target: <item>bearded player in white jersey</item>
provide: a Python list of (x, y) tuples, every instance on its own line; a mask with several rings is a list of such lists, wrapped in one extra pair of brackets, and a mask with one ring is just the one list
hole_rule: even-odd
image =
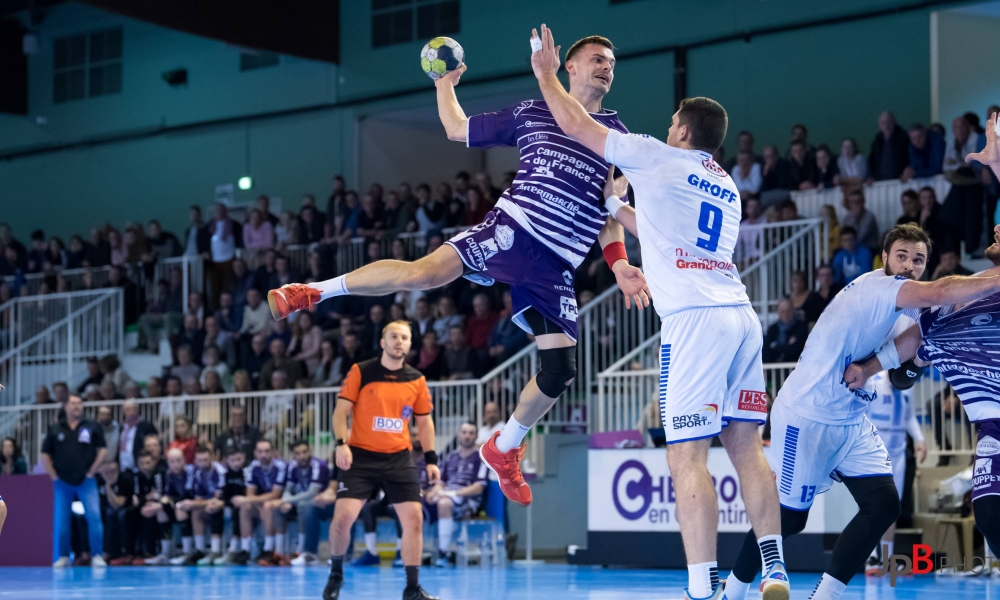
[(668, 446), (667, 458), (676, 491), (677, 513), (688, 564), (689, 582), (684, 598), (722, 600), (725, 596), (718, 578), (716, 552), (718, 501), (706, 458), (713, 437), (720, 436), (739, 475), (748, 517), (761, 536), (757, 541), (763, 563), (762, 597), (768, 600), (788, 600), (790, 592), (782, 554), (777, 491), (772, 473), (765, 459), (758, 430), (767, 416), (761, 355), (762, 330), (732, 261), (741, 214), (740, 197), (730, 177), (711, 157), (724, 140), (728, 117), (719, 103), (706, 98), (686, 99), (674, 115), (666, 143), (642, 135), (624, 134), (601, 125), (564, 90), (556, 75), (561, 60), (550, 30), (543, 24), (541, 40), (534, 31), (532, 65), (548, 107), (563, 132), (619, 168), (633, 186), (637, 203), (634, 211), (612, 195), (605, 204), (612, 215), (640, 238), (643, 262), (654, 306), (662, 320), (660, 405)]
[[(843, 482), (859, 506), (859, 511), (839, 535), (829, 565), (809, 599), (838, 600), (854, 574), (859, 572), (884, 532), (898, 519), (900, 500), (893, 477), (893, 465), (880, 435), (865, 414), (878, 396), (872, 386), (851, 390), (843, 377), (846, 366), (878, 354), (884, 365), (900, 364), (887, 354), (896, 353), (893, 344), (885, 344), (898, 334), (897, 321), (903, 314), (916, 320), (918, 308), (969, 301), (1000, 291), (999, 278), (948, 277), (932, 282), (921, 282), (930, 246), (928, 236), (917, 224), (895, 226), (884, 238), (882, 258), (885, 268), (864, 274), (843, 289), (823, 312), (809, 336), (797, 366), (784, 383), (771, 410), (771, 457), (780, 496), (782, 535), (786, 538), (803, 530), (816, 495), (829, 491), (835, 479)], [(728, 600), (743, 600), (759, 566), (751, 530), (725, 587)]]

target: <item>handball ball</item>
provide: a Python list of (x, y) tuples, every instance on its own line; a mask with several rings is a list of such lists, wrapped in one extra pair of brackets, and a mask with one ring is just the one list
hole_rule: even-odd
[(424, 72), (431, 78), (435, 80), (456, 69), (464, 60), (464, 50), (455, 40), (447, 37), (435, 37), (424, 46), (421, 52), (421, 65)]

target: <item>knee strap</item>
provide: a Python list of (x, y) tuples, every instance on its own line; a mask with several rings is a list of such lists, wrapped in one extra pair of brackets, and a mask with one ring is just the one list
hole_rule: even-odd
[(550, 349), (537, 351), (541, 368), (536, 377), (536, 383), (542, 393), (549, 398), (558, 398), (568, 387), (570, 381), (576, 377), (576, 346)]

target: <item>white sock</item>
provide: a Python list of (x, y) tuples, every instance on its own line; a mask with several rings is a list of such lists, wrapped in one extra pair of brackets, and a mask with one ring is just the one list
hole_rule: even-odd
[(762, 559), (762, 574), (766, 574), (769, 569), (774, 562), (784, 562), (782, 543), (782, 539), (781, 535), (770, 535), (761, 537), (757, 541)]
[(346, 286), (346, 275), (341, 275), (334, 278), (312, 284), (310, 286), (321, 291), (321, 300), (325, 300), (329, 298), (350, 294)]
[(442, 553), (447, 553), (450, 549), (452, 534), (454, 526), (454, 522), (452, 518), (439, 518), (438, 525), (439, 548)]
[(264, 540), (264, 544), (263, 551), (266, 552), (273, 552), (275, 544), (275, 540), (274, 536), (265, 536)]
[(396, 549), (397, 551), (401, 551), (401, 538), (397, 538), (396, 541)]
[(839, 600), (846, 587), (845, 583), (841, 582), (825, 572), (819, 583), (809, 598), (812, 600)]
[(275, 536), (275, 548), (274, 550), (276, 554), (285, 555), (285, 533), (277, 533)]
[(240, 539), (234, 536), (230, 538), (229, 553), (234, 553), (240, 550)]
[(745, 600), (746, 597), (753, 582), (743, 582), (738, 580), (735, 575), (731, 572), (726, 580), (724, 596), (728, 600)]
[(373, 555), (377, 555), (377, 536), (376, 532), (366, 532), (364, 535), (364, 541), (367, 552)]
[(211, 539), (211, 552), (215, 554), (221, 553), (221, 538), (214, 536)]
[(305, 533), (299, 533), (297, 541), (298, 543), (297, 550), (300, 554), (304, 551), (305, 537)]
[(202, 534), (194, 538), (195, 548), (199, 551), (204, 552), (206, 548), (204, 537)]
[(496, 441), (496, 446), (499, 451), (505, 453), (510, 451), (515, 448), (519, 447), (523, 439), (531, 429), (531, 426), (526, 426), (519, 423), (512, 415), (504, 427)]
[(182, 539), (182, 552), (185, 554), (191, 554), (192, 550), (193, 542), (193, 538), (189, 536), (183, 536)]
[(166, 557), (169, 557), (171, 549), (171, 540), (161, 540), (161, 554)]
[(250, 552), (251, 548), (251, 537), (246, 537), (241, 539), (240, 544), (240, 549), (243, 551)]
[(707, 599), (713, 594), (715, 586), (718, 585), (718, 569), (716, 561), (710, 562), (688, 565), (689, 578), (688, 587), (688, 593), (691, 598)]

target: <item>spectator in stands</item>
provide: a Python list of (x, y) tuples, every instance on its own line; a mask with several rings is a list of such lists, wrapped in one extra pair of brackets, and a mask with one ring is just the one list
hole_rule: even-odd
[(275, 266), (277, 258), (277, 252), (272, 249), (264, 251), (261, 263), (254, 273), (254, 280), (253, 287), (257, 289), (261, 294), (266, 294), (268, 290), (273, 289), (279, 285)]
[(903, 190), (901, 197), (901, 205), (903, 214), (896, 221), (897, 226), (910, 223), (914, 223), (919, 225), (921, 209), (918, 194), (915, 190)]
[(271, 358), (262, 368), (260, 374), (260, 385), (262, 390), (272, 389), (272, 374), (276, 371), (283, 371), (287, 376), (288, 386), (292, 387), (299, 381), (307, 377), (305, 367), (302, 362), (287, 356), (285, 343), (280, 339), (272, 339), (269, 346)]
[(918, 195), (920, 206), (919, 223), (932, 241), (930, 254), (925, 272), (933, 273), (940, 260), (940, 256), (943, 251), (952, 249), (957, 251), (958, 247), (957, 237), (952, 234), (948, 226), (941, 218), (942, 206), (938, 203), (934, 188), (927, 186), (919, 190)]
[(5, 437), (0, 444), (0, 476), (9, 475), (22, 475), (28, 473), (27, 463), (16, 441), (13, 437)]
[(138, 406), (134, 400), (127, 400), (122, 407), (123, 421), (121, 425), (121, 433), (119, 439), (119, 445), (118, 460), (123, 470), (130, 470), (136, 467), (136, 458), (143, 449), (144, 440), (147, 435), (157, 434), (156, 428), (150, 423), (141, 419)]
[(101, 392), (101, 385), (97, 384), (91, 384), (86, 387), (84, 391), (83, 398), (86, 402), (98, 402), (103, 400)]
[[(237, 340), (239, 336), (239, 332), (243, 324), (243, 320), (244, 310), (247, 304), (245, 295), (243, 298), (243, 304), (238, 307), (235, 303), (234, 296), (229, 293), (220, 294), (219, 307), (215, 312), (216, 323), (223, 333), (227, 334), (232, 340)], [(243, 294), (249, 293), (251, 288), (247, 288)]]
[[(415, 228), (414, 217), (413, 211), (407, 206), (402, 203), (398, 192), (394, 191), (390, 191), (386, 193), (385, 207), (382, 215), (383, 227), (383, 233), (386, 238), (391, 239), (395, 238), (400, 234)], [(414, 223), (413, 227), (410, 223)]]
[(416, 195), (418, 202), (418, 206), (415, 216), (418, 226), (418, 230), (425, 233), (433, 229), (439, 229), (444, 227), (444, 221), (446, 206), (436, 198), (432, 198), (430, 188), (427, 184), (422, 183), (416, 187)]
[(382, 331), (386, 324), (385, 311), (384, 307), (380, 304), (373, 304), (368, 311), (368, 315), (362, 326), (360, 334), (362, 340), (365, 346), (365, 353), (373, 355), (381, 351), (380, 343)]
[(198, 378), (202, 369), (193, 361), (191, 345), (183, 344), (177, 348), (177, 364), (170, 368), (170, 375), (178, 378), (182, 381), (186, 381), (190, 378)]
[(147, 239), (149, 246), (149, 258), (143, 260), (151, 259), (155, 261), (176, 257), (182, 255), (182, 248), (176, 236), (172, 233), (163, 231), (161, 224), (158, 220), (154, 219), (148, 222), (147, 227)]
[(21, 257), (25, 256), (27, 252), (26, 248), (23, 243), (17, 240), (13, 235), (11, 227), (9, 223), (3, 222), (5, 223), (0, 223), (0, 246), (13, 248), (20, 258)]
[(763, 182), (761, 169), (761, 165), (755, 162), (751, 153), (746, 151), (740, 151), (735, 162), (732, 167), (730, 174), (743, 202), (754, 197), (760, 192)]
[(151, 376), (147, 379), (146, 392), (146, 398), (158, 398), (164, 396), (163, 386), (161, 378), (156, 376)]
[(844, 208), (848, 211), (843, 220), (843, 226), (852, 227), (856, 232), (858, 243), (869, 250), (873, 256), (881, 249), (881, 241), (878, 225), (874, 215), (866, 208), (864, 194), (861, 188), (855, 188), (846, 193), (844, 199)]
[(253, 384), (249, 374), (245, 369), (239, 369), (233, 373), (233, 391), (236, 393), (244, 393), (253, 391)]
[(292, 334), (288, 320), (280, 320), (272, 323), (271, 332), (267, 339), (268, 345), (273, 340), (278, 339), (285, 343), (286, 348), (290, 343), (292, 338)]
[[(171, 301), (170, 285), (165, 279), (157, 282), (156, 293), (147, 303), (146, 308), (140, 316), (138, 322), (139, 340), (137, 349), (159, 351), (159, 333), (160, 329), (166, 329), (169, 336), (177, 328), (181, 320), (181, 307), (172, 307), (167, 304)], [(176, 312), (170, 308), (178, 308)]]
[(105, 379), (100, 386), (100, 390), (101, 400), (107, 401), (124, 399), (125, 395), (118, 394), (112, 381)]
[(123, 313), (125, 326), (130, 326), (136, 324), (138, 319), (140, 303), (139, 290), (135, 284), (126, 276), (123, 270), (120, 266), (112, 266), (108, 274), (108, 282), (105, 288), (121, 288), (123, 292)]
[(127, 263), (134, 265), (142, 262), (145, 257), (152, 257), (149, 243), (141, 226), (137, 224), (130, 224), (124, 230), (124, 239), (128, 252)]
[(815, 293), (818, 295), (819, 299), (822, 303), (822, 310), (826, 308), (841, 288), (835, 283), (834, 270), (829, 264), (822, 264), (817, 268), (815, 277), (816, 285)]
[(44, 266), (43, 270), (47, 272), (54, 270), (61, 270), (67, 267), (68, 258), (67, 257), (64, 244), (59, 237), (54, 236), (49, 238), (45, 256)]
[(751, 163), (763, 164), (763, 158), (755, 154), (754, 147), (754, 139), (752, 134), (748, 131), (744, 130), (737, 135), (737, 143), (736, 152), (733, 158), (727, 160), (721, 165), (731, 174), (735, 170), (739, 160), (739, 154), (744, 152), (748, 153)]
[(197, 318), (197, 322), (198, 328), (202, 326), (206, 312), (204, 300), (202, 294), (196, 291), (191, 291), (188, 295), (188, 303), (187, 314), (194, 314)]
[(210, 261), (206, 266), (211, 306), (217, 306), (219, 296), (224, 290), (228, 290), (232, 276), (232, 262), (235, 257), (236, 249), (242, 242), (242, 227), (230, 218), (225, 204), (217, 202), (214, 208), (214, 218), (206, 227), (211, 233), (209, 254), (206, 258)]
[(801, 140), (793, 141), (789, 150), (787, 162), (789, 170), (791, 189), (803, 190), (811, 189), (816, 186), (813, 184), (815, 164), (808, 153), (805, 142)]
[(435, 329), (428, 329), (421, 338), (422, 342), (420, 350), (416, 357), (410, 360), (410, 363), (430, 381), (442, 380), (446, 367), (443, 349), (438, 342), (438, 337)]
[(491, 332), (499, 320), (499, 316), (492, 309), (489, 298), (484, 292), (474, 295), (473, 302), (473, 314), (467, 319), (466, 330), (468, 347), (474, 350), (486, 350)]
[[(227, 366), (230, 372), (236, 368), (238, 364), (238, 357), (232, 335), (220, 329), (218, 323), (217, 316), (210, 315), (205, 318), (204, 325), (204, 348), (206, 351), (209, 346), (214, 346), (217, 352), (218, 360)], [(203, 364), (204, 362), (204, 350), (203, 352)]]
[(196, 435), (194, 434), (193, 425), (190, 418), (185, 415), (177, 415), (174, 420), (174, 436), (168, 447), (168, 455), (170, 450), (179, 449), (183, 454), (185, 464), (193, 464), (196, 449), (198, 445), (198, 440)]
[(290, 267), (290, 263), (288, 257), (282, 254), (278, 254), (275, 259), (275, 278), (277, 286), (280, 286), (299, 281), (300, 277), (298, 273)]
[(928, 178), (942, 173), (945, 150), (945, 142), (942, 136), (935, 132), (926, 130), (922, 124), (917, 123), (911, 126), (908, 133), (910, 142), (909, 149), (909, 164), (904, 170), (900, 178), (904, 183), (913, 178)]
[(54, 483), (54, 531), (53, 554), (55, 568), (69, 566), (71, 504), (76, 498), (81, 501), (87, 521), (93, 566), (105, 566), (103, 555), (103, 542), (104, 534), (101, 516), (99, 496), (94, 476), (106, 452), (105, 443), (100, 426), (93, 422), (83, 419), (83, 402), (78, 396), (72, 396), (67, 404), (65, 412), (57, 424), (50, 428), (42, 449), (41, 462)]
[(937, 280), (947, 276), (958, 275), (966, 276), (974, 274), (970, 270), (964, 267), (960, 263), (960, 258), (958, 252), (952, 249), (947, 249), (940, 254), (940, 260), (930, 280)]
[(816, 322), (825, 307), (826, 303), (817, 293), (809, 289), (806, 273), (801, 271), (793, 271), (790, 277), (790, 290), (787, 298), (791, 301), (795, 318), (806, 323), (810, 327)]
[(841, 227), (840, 250), (835, 254), (832, 265), (834, 272), (834, 282), (841, 286), (845, 286), (859, 276), (873, 269), (873, 261), (871, 251), (858, 243), (856, 231), (853, 227), (846, 225)]
[(762, 176), (761, 197), (762, 203), (766, 209), (789, 197), (788, 190), (798, 188), (792, 180), (789, 163), (785, 159), (781, 158), (775, 145), (765, 146), (763, 155), (764, 161), (761, 172)]
[(339, 385), (342, 379), (340, 363), (342, 362), (342, 357), (337, 356), (333, 342), (329, 340), (322, 340), (320, 347), (320, 355), (318, 364), (316, 368), (313, 372), (311, 387), (327, 387)]
[(107, 239), (102, 230), (98, 228), (91, 229), (91, 234), (89, 247), (85, 248), (85, 260), (90, 267), (100, 267), (110, 265), (110, 255), (111, 251), (110, 244)]
[[(255, 285), (255, 279), (254, 274), (249, 271), (245, 261), (239, 257), (233, 260), (233, 277), (227, 290), (224, 290), (222, 295), (229, 295), (229, 306), (237, 308), (237, 315), (242, 315), (242, 308), (246, 303), (246, 295), (249, 289)], [(220, 309), (225, 305), (222, 302), (222, 296), (220, 296)]]
[(943, 166), (943, 173), (952, 186), (941, 208), (941, 219), (947, 225), (956, 239), (965, 242), (965, 252), (972, 254), (979, 248), (982, 231), (984, 204), (985, 200), (982, 179), (982, 165), (974, 160), (971, 164), (965, 162), (965, 155), (979, 151), (985, 144), (985, 138), (975, 130), (969, 120), (964, 117), (956, 117), (952, 124), (952, 133), (948, 141)]
[(158, 434), (154, 433), (144, 436), (143, 443), (143, 451), (148, 453), (153, 457), (155, 470), (166, 473), (167, 467), (166, 461), (163, 458), (163, 449), (161, 441)]
[(820, 208), (820, 216), (824, 221), (827, 227), (828, 236), (826, 256), (824, 256), (824, 260), (829, 261), (840, 246), (840, 225), (836, 211), (832, 205), (826, 204)]
[(288, 355), (305, 363), (309, 375), (314, 374), (319, 363), (320, 347), (323, 335), (320, 327), (314, 324), (312, 312), (307, 311), (299, 312), (292, 326), (292, 338), (288, 348)]
[[(165, 392), (165, 396), (171, 398), (176, 398), (182, 396), (184, 393), (183, 381), (178, 377), (170, 374), (166, 379)], [(173, 409), (175, 403), (169, 401), (161, 403), (161, 413), (166, 413), (168, 416)], [(161, 414), (161, 420), (165, 415)]]
[(101, 363), (98, 361), (96, 356), (92, 356), (87, 359), (87, 377), (76, 389), (76, 394), (82, 394), (89, 384), (94, 384), (100, 385), (103, 380), (104, 382), (104, 373), (101, 373)]
[(34, 230), (31, 235), (31, 249), (28, 251), (26, 259), (27, 263), (26, 273), (39, 273), (43, 271), (46, 257), (46, 252), (47, 248), (45, 240), (45, 233), (41, 230)]
[(324, 237), (324, 221), (321, 215), (318, 214), (315, 206), (303, 206), (300, 212), (300, 216), (297, 225), (297, 229), (296, 242), (302, 244), (311, 244), (320, 242)]
[(201, 393), (206, 394), (220, 395), (225, 393), (230, 390), (223, 386), (223, 382), (218, 372), (211, 370), (206, 370), (202, 375), (201, 379), (198, 383), (200, 383)]
[(217, 437), (214, 443), (215, 454), (220, 458), (234, 451), (252, 452), (262, 438), (260, 430), (255, 426), (247, 423), (247, 417), (245, 409), (238, 405), (231, 405), (228, 422), (230, 426), (226, 431)]
[[(189, 396), (197, 396), (205, 393), (200, 384), (200, 376), (191, 376), (183, 380), (183, 394)], [(179, 413), (183, 408), (183, 405), (180, 403), (176, 403), (174, 406)]]
[(70, 239), (69, 249), (66, 253), (66, 269), (77, 269), (86, 266), (90, 266), (85, 264), (86, 256), (86, 244), (80, 235), (73, 235)]
[(778, 204), (777, 217), (777, 222), (789, 222), (799, 220), (799, 217), (796, 203), (790, 198), (789, 198)]
[(833, 161), (832, 154), (828, 146), (824, 144), (817, 148), (815, 156), (815, 168), (813, 172), (812, 182), (815, 187), (820, 190), (833, 188), (839, 186), (840, 182), (839, 170), (837, 164)]
[(132, 380), (130, 376), (122, 366), (117, 356), (112, 353), (103, 357), (100, 361), (100, 369), (104, 376), (102, 382), (110, 379), (114, 384), (116, 392), (120, 394), (124, 392), (126, 384)]
[(113, 419), (112, 411), (110, 406), (102, 406), (98, 408), (97, 417), (97, 423), (101, 426), (107, 448), (107, 452), (105, 458), (105, 462), (118, 460), (121, 425)]
[(244, 336), (248, 335), (252, 336), (261, 333), (268, 333), (270, 324), (272, 319), (268, 305), (262, 302), (262, 294), (256, 289), (250, 289), (247, 294), (247, 304), (244, 308), (242, 323), (239, 333)]
[(793, 362), (797, 361), (804, 347), (808, 332), (806, 323), (795, 318), (795, 311), (791, 301), (787, 298), (780, 300), (778, 308), (778, 320), (768, 328), (764, 341), (763, 357), (764, 363), (772, 363)]
[(458, 448), (446, 456), (441, 465), (441, 481), (424, 493), (424, 503), (431, 512), (431, 520), (437, 517), (439, 545), (438, 566), (448, 567), (448, 559), (455, 520), (466, 520), (476, 515), (479, 511), (483, 494), (486, 488), (488, 467), (483, 462), (477, 450), (476, 442), (478, 430), (475, 423), (467, 421), (461, 425), (457, 438)]
[(263, 334), (258, 333), (252, 336), (251, 341), (247, 349), (242, 356), (241, 365), (250, 377), (253, 389), (260, 389), (260, 376), (263, 366), (270, 360), (270, 356), (268, 352), (266, 339)]
[(117, 229), (110, 228), (107, 233), (108, 242), (110, 249), (110, 264), (113, 266), (124, 266), (128, 261), (128, 248), (125, 240)]
[(857, 144), (853, 138), (846, 138), (842, 141), (841, 148), (841, 153), (837, 160), (837, 165), (842, 184), (851, 183), (859, 183), (868, 179), (868, 163), (865, 157), (858, 153)]
[(372, 239), (376, 239), (376, 234), (380, 233), (383, 226), (383, 217), (379, 210), (374, 197), (370, 194), (365, 194), (362, 199), (361, 204), (361, 211), (358, 216), (358, 227), (356, 231), (357, 236)]
[(502, 430), (505, 422), (502, 418), (500, 408), (497, 402), (491, 401), (484, 404), (483, 409), (483, 415), (484, 425), (479, 428), (477, 433), (476, 442), (477, 448), (492, 438), (493, 434)]
[(341, 345), (340, 356), (341, 360), (339, 373), (341, 380), (345, 377), (353, 365), (364, 360), (368, 357), (367, 353), (363, 351), (361, 341), (358, 335), (353, 332), (341, 333)]
[[(204, 347), (206, 344), (206, 334), (205, 330), (201, 329), (196, 314), (189, 313), (184, 316), (184, 326), (182, 331), (177, 337), (176, 348), (187, 346), (192, 363), (200, 364)], [(179, 355), (177, 362), (179, 364)]]
[(69, 398), (69, 390), (68, 385), (64, 382), (60, 381), (52, 384), (53, 401), (61, 406), (65, 406), (65, 405)]
[(503, 190), (496, 187), (492, 183), (491, 176), (486, 172), (478, 172), (475, 177), (477, 186), (487, 201), (494, 204), (500, 196)]
[(463, 317), (457, 313), (453, 300), (447, 296), (442, 296), (438, 301), (436, 306), (437, 310), (435, 317), (434, 327), (441, 344), (447, 344), (448, 338), (452, 327), (456, 326), (461, 327), (463, 323)]
[(263, 214), (257, 207), (250, 211), (247, 222), (243, 228), (243, 242), (247, 260), (252, 265), (256, 266), (258, 253), (275, 246), (275, 237), (273, 225), (269, 220), (265, 219)]
[(872, 143), (868, 166), (869, 174), (868, 181), (880, 181), (900, 178), (909, 162), (909, 149), (910, 141), (905, 131), (898, 125), (894, 116), (890, 111), (883, 111), (878, 118), (879, 130)]
[(416, 328), (414, 335), (414, 339), (421, 339), (428, 329), (432, 329), (434, 325), (434, 318), (428, 300), (422, 296), (416, 300), (415, 305), (413, 322)]
[(477, 378), (482, 374), (481, 363), (478, 353), (471, 351), (466, 342), (466, 332), (459, 324), (450, 328), (448, 339), (444, 350), (445, 368), (444, 375), (447, 380), (457, 380)]
[(219, 347), (213, 344), (205, 346), (203, 357), (204, 368), (201, 375), (201, 384), (203, 388), (210, 389), (206, 382), (206, 376), (210, 373), (214, 373), (219, 379), (220, 387), (226, 390), (230, 390), (232, 386), (232, 377), (229, 365), (221, 360)]
[(189, 211), (189, 224), (185, 232), (184, 255), (189, 256), (203, 256), (210, 252), (211, 234), (203, 225), (202, 215), (202, 211), (200, 207), (196, 205), (192, 205)]
[(261, 216), (262, 220), (266, 221), (272, 225), (272, 229), (277, 225), (279, 221), (278, 217), (273, 214), (270, 209), (270, 199), (267, 195), (261, 194), (255, 199), (255, 209), (258, 210)]
[(488, 212), (493, 209), (495, 202), (484, 197), (482, 191), (477, 187), (469, 187), (466, 193), (466, 200), (465, 225), (473, 225), (481, 223), (485, 218)]

